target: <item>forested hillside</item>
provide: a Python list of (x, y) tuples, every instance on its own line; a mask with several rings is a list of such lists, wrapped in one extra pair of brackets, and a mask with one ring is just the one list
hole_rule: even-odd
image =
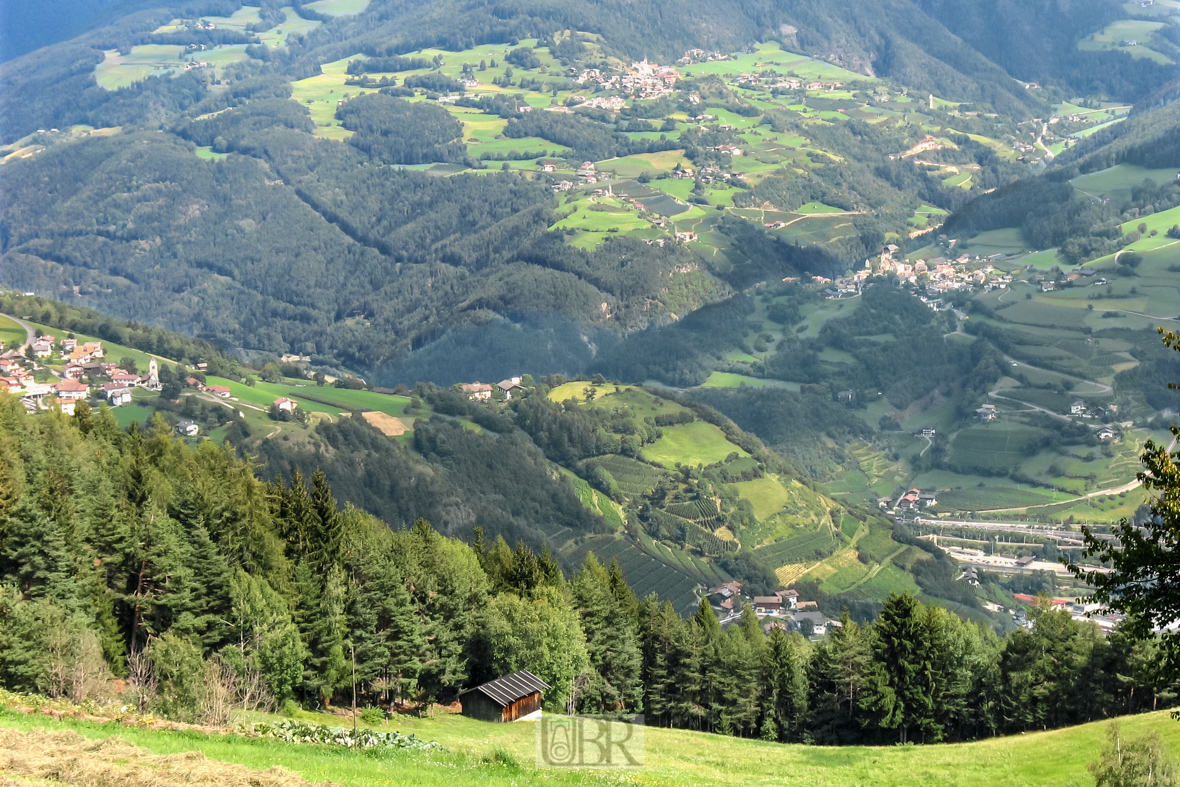
[[(1167, 65), (1121, 52), (1070, 49), (1121, 13), (1109, 2), (1091, 10), (979, 6), (974, 17), (948, 3), (766, 3), (738, 0), (685, 10), (665, 3), (512, 3), (494, 9), (457, 0), (422, 5), (381, 1), (336, 12), (223, 2), (143, 11), (0, 66), (0, 127), (6, 145), (0, 175), (0, 278), (10, 286), (79, 302), (253, 352), (295, 352), (390, 383), (497, 377), (522, 369), (571, 374), (611, 363), (609, 349), (630, 333), (667, 324), (764, 280), (842, 273), (890, 242), (920, 236), (966, 203), (1034, 171), (1053, 154), (1030, 143), (1021, 123), (1061, 112), (1056, 103), (1073, 93), (1118, 102), (1159, 90)], [(1124, 108), (1064, 120), (1107, 142)], [(1079, 85), (1062, 65), (1077, 55), (1082, 71), (1111, 75), (1111, 84)], [(642, 56), (680, 68), (670, 82), (626, 64)], [(1046, 30), (1035, 66), (1013, 54), (1030, 48), (1036, 30)], [(1033, 90), (1012, 77), (1043, 82)]]
[(863, 628), (850, 620), (818, 646), (773, 627), (767, 636), (749, 607), (741, 623), (723, 631), (706, 601), (690, 621), (654, 599), (637, 600), (615, 561), (607, 568), (590, 555), (569, 579), (549, 555), (484, 541), (480, 530), (471, 546), (438, 534), (425, 520), (398, 531), (349, 505), (341, 511), (323, 473), (268, 485), (255, 478), (252, 466), (209, 442), (195, 449), (173, 440), (164, 421), (123, 432), (108, 409), (32, 418), (12, 396), (0, 397), (0, 469), (5, 503), (0, 521), (0, 678), (7, 688), (83, 700), (104, 695), (113, 677), (125, 677), (140, 707), (175, 719), (222, 723), (227, 706), (270, 707), (296, 701), (318, 708), (343, 698), (355, 675), (363, 703), (403, 707), (453, 699), (465, 686), (523, 667), (548, 681), (547, 710), (646, 711), (650, 723), (774, 740), (834, 743), (953, 740), (1062, 725), (1111, 714), (1165, 706), (1175, 698), (1152, 667), (1155, 645), (1108, 638), (1058, 612), (1041, 610), (1033, 631), (1018, 630), (1004, 639), (906, 595), (890, 597), (878, 622)]

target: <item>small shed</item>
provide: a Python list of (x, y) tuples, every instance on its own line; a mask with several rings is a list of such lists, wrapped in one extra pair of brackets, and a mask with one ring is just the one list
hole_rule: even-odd
[(550, 686), (526, 669), (499, 678), (468, 690), (460, 695), (463, 715), (485, 721), (502, 722), (517, 721), (542, 709), (542, 692)]

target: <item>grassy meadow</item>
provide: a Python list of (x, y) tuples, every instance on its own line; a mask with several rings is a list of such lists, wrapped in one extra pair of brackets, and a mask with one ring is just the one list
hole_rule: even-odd
[[(811, 787), (850, 787), (857, 785), (924, 787), (974, 787), (982, 783), (998, 787), (1072, 787), (1093, 783), (1086, 768), (1104, 746), (1107, 722), (962, 744), (892, 747), (825, 747), (777, 744), (678, 730), (645, 727), (643, 767), (629, 770), (545, 769), (535, 768), (537, 723), (491, 724), (449, 714), (419, 719), (401, 716), (377, 726), (441, 742), (446, 752), (361, 752), (341, 748), (189, 731), (174, 731), (0, 712), (0, 728), (21, 731), (74, 731), (90, 739), (118, 738), (157, 755), (199, 752), (209, 759), (209, 767), (230, 763), (261, 770), (279, 766), (312, 781), (328, 781), (339, 786), (408, 785), (459, 787), (466, 785), (643, 785), (661, 787), (731, 784), (807, 785)], [(1172, 721), (1166, 711), (1120, 719), (1123, 736), (1135, 736), (1152, 730), (1160, 733), (1173, 752), (1180, 752), (1180, 723)], [(345, 719), (301, 712), (303, 720), (346, 726)], [(16, 782), (38, 786), (49, 782)]]

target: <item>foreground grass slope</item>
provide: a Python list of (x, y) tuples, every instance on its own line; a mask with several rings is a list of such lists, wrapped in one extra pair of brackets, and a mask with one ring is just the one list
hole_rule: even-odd
[[(74, 730), (88, 738), (118, 737), (158, 755), (198, 750), (211, 760), (264, 769), (280, 766), (313, 781), (327, 780), (340, 785), (479, 785), (578, 784), (709, 785), (726, 784), (855, 785), (1086, 785), (1092, 783), (1085, 767), (1101, 750), (1106, 722), (1096, 722), (1072, 728), (964, 744), (914, 747), (855, 747), (833, 748), (773, 744), (684, 731), (647, 728), (645, 769), (633, 771), (534, 770), (534, 724), (495, 725), (454, 716), (425, 719), (399, 719), (392, 727), (443, 742), (448, 753), (393, 753), (380, 755), (238, 737), (156, 730), (26, 716), (0, 710), (0, 727), (21, 730)], [(1163, 712), (1122, 719), (1124, 735), (1137, 735), (1152, 729), (1159, 730), (1175, 752), (1180, 750), (1180, 725)]]

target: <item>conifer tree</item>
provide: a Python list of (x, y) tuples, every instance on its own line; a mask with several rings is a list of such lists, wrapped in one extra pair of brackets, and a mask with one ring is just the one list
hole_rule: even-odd
[(639, 710), (642, 702), (642, 687), (640, 683), (641, 659), (633, 619), (622, 607), (612, 591), (609, 574), (600, 564), (591, 551), (570, 586), (586, 638), (586, 648), (594, 674), (580, 697), (581, 708), (600, 712), (611, 710)]
[[(621, 566), (616, 558), (612, 558), (609, 569), (609, 579), (611, 591), (623, 611), (634, 624), (638, 624), (639, 601), (635, 593), (626, 580)], [(545, 549), (549, 550), (547, 543)]]
[(306, 591), (307, 597), (301, 598), (303, 615), (300, 630), (309, 655), (305, 663), (303, 686), (308, 695), (325, 705), (329, 704), (335, 691), (345, 683), (350, 673), (350, 666), (345, 656), (346, 624), (346, 586), (340, 568), (330, 568), (322, 580), (312, 574), (312, 568), (305, 563), (300, 566), (299, 579), (301, 594)]
[(314, 560), (324, 569), (339, 564), (344, 520), (339, 511), (337, 502), (332, 493), (326, 475), (318, 467), (312, 478), (312, 489), (310, 497), (312, 513), (310, 520), (313, 524), (311, 548)]
[(896, 730), (900, 743), (907, 743), (912, 732), (921, 736), (923, 740), (936, 740), (941, 733), (941, 729), (934, 720), (931, 650), (922, 605), (908, 592), (901, 595), (891, 594), (873, 628), (872, 646), (873, 660), (867, 683), (867, 691), (861, 705), (871, 713), (875, 724), (883, 730)]
[(772, 720), (775, 739), (787, 741), (801, 740), (804, 731), (808, 708), (808, 688), (803, 650), (804, 643), (800, 637), (792, 637), (780, 628), (773, 629), (767, 639), (765, 713), (766, 718)]

